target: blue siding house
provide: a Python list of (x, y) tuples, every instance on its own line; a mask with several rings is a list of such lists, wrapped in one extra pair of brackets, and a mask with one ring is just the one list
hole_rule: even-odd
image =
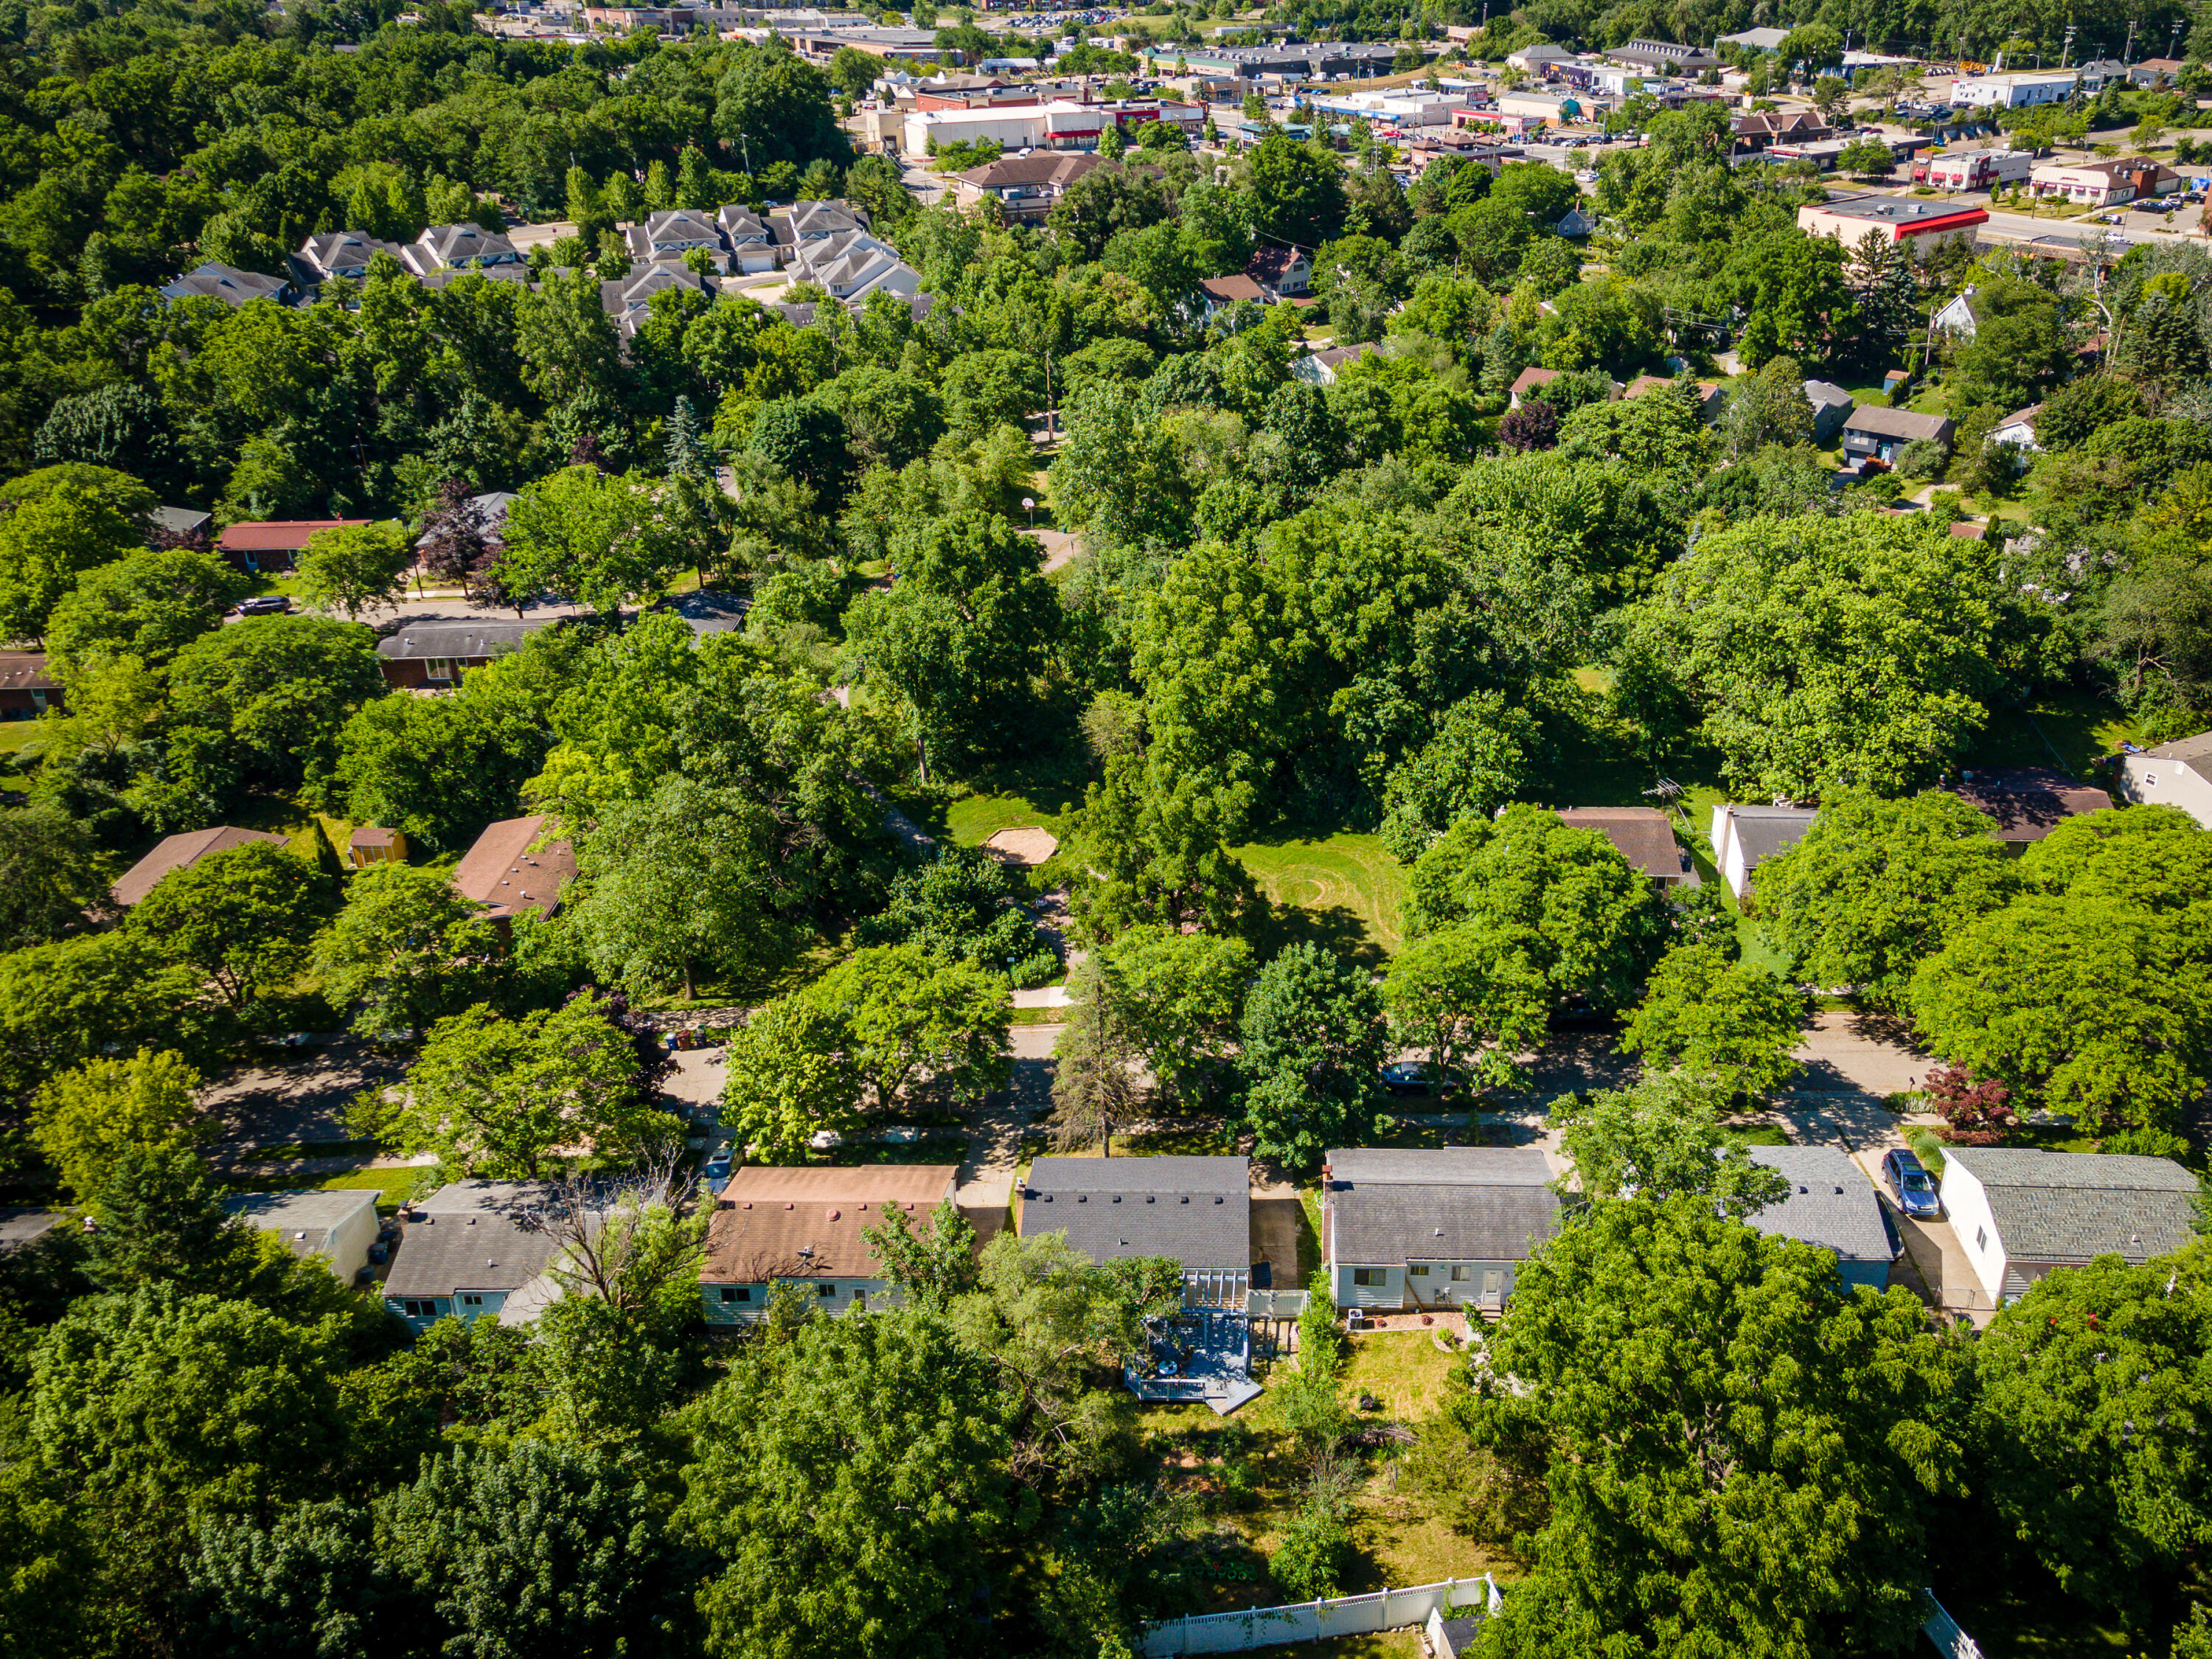
[(470, 1322), (488, 1316), (511, 1323), (529, 1322), (559, 1291), (546, 1270), (555, 1242), (542, 1220), (547, 1190), (540, 1184), (471, 1180), (450, 1184), (402, 1212), (402, 1237), (383, 1289), (386, 1307), (418, 1334), (447, 1316)]

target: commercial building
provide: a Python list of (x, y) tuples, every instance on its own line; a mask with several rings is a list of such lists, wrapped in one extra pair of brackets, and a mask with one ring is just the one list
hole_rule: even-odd
[(2087, 206), (2112, 206), (2162, 197), (2182, 189), (2182, 179), (2171, 169), (2147, 156), (2069, 164), (2051, 161), (2033, 167), (2028, 175), (2033, 194), (2039, 201), (2055, 198)]
[(1925, 163), (1925, 182), (1934, 189), (1954, 191), (1987, 190), (2027, 181), (2034, 164), (2032, 155), (2007, 149), (1978, 149), (1952, 152), (1936, 155)]
[(2085, 92), (2097, 89), (2087, 86), (2080, 71), (2068, 69), (1960, 77), (1950, 83), (1949, 94), (1954, 107), (2015, 108), (2066, 101), (2080, 86)]
[(1797, 212), (1797, 228), (1809, 234), (1834, 236), (1849, 246), (1856, 246), (1870, 233), (1893, 243), (1924, 249), (1956, 238), (1972, 239), (1990, 217), (1986, 210), (1871, 193), (1801, 205)]
[(1049, 103), (1026, 106), (915, 110), (905, 118), (902, 141), (907, 155), (918, 158), (929, 153), (933, 139), (939, 149), (956, 143), (997, 143), (1006, 150), (1095, 151), (1103, 131), (1115, 125), (1131, 133), (1153, 121), (1172, 125), (1194, 137), (1204, 131), (1204, 110), (1171, 101), (1132, 100), (1091, 104), (1056, 99)]

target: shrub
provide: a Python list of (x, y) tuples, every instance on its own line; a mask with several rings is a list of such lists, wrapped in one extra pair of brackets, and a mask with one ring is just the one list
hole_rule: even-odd
[(1059, 958), (1048, 949), (1019, 959), (1009, 969), (1009, 980), (1016, 989), (1032, 988), (1050, 983), (1060, 972)]
[(1310, 1502), (1292, 1522), (1281, 1544), (1269, 1559), (1270, 1572), (1285, 1595), (1294, 1600), (1310, 1600), (1336, 1595), (1352, 1551), (1352, 1536), (1340, 1514), (1331, 1505)]
[(1946, 1120), (1954, 1146), (1984, 1146), (1998, 1145), (2019, 1122), (2017, 1109), (2009, 1105), (2009, 1090), (1996, 1079), (1977, 1080), (1964, 1066), (1948, 1066), (1929, 1073), (1923, 1091), (1930, 1106)]

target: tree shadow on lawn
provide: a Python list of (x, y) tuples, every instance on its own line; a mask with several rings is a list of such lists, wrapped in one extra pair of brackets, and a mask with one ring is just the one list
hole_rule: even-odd
[(1258, 928), (1257, 950), (1264, 960), (1291, 945), (1310, 942), (1362, 968), (1378, 970), (1387, 963), (1386, 952), (1370, 935), (1365, 921), (1347, 906), (1340, 904), (1313, 908), (1270, 903), (1267, 915)]

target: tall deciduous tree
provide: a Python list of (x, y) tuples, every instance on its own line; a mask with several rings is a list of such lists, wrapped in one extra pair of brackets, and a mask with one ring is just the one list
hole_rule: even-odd
[(349, 621), (358, 621), (361, 612), (389, 606), (399, 594), (416, 554), (401, 525), (388, 522), (322, 530), (311, 537), (299, 560), (298, 586), (301, 598), (310, 608), (327, 612), (342, 611)]
[(848, 1054), (874, 1110), (886, 1110), (908, 1086), (924, 1073), (958, 1100), (975, 1100), (1009, 1080), (1008, 1035), (1012, 1021), (1002, 976), (966, 964), (933, 957), (915, 945), (873, 947), (856, 952), (807, 990), (808, 1000), (843, 1022)]
[(1730, 786), (1753, 798), (1801, 797), (1852, 787), (1893, 794), (1933, 777), (1986, 720), (1984, 699), (1994, 693), (2001, 611), (1993, 549), (1948, 535), (1942, 526), (1867, 514), (1838, 518), (1759, 519), (1705, 537), (1662, 578), (1658, 593), (1639, 609), (1624, 657), (1623, 697), (1657, 737), (1679, 724), (1684, 702), (1722, 753)]
[(1920, 1304), (1905, 1291), (1847, 1292), (1826, 1250), (1755, 1231), (1716, 1213), (1709, 1198), (1602, 1204), (1526, 1263), (1486, 1361), (1516, 1384), (1485, 1401), (1477, 1419), (1485, 1437), (1518, 1437), (1534, 1428), (1548, 1450), (1549, 1518), (1529, 1543), (1530, 1570), (1504, 1604), (1498, 1650), (1527, 1656), (1650, 1656), (1735, 1649), (1805, 1659), (1901, 1648), (1922, 1624), (1932, 1498), (1957, 1487), (1960, 1452), (1948, 1430), (1964, 1370), (1956, 1347), (1929, 1332)]
[(67, 677), (101, 657), (131, 656), (155, 669), (166, 665), (187, 643), (216, 626), (222, 616), (251, 588), (251, 579), (209, 551), (182, 548), (137, 552), (81, 574), (73, 587), (56, 605), (46, 626), (46, 642), (55, 665)]
[(1250, 948), (1243, 940), (1142, 925), (1125, 931), (1103, 947), (1104, 994), (1110, 996), (1133, 1050), (1142, 1054), (1164, 1096), (1175, 1099), (1198, 1099), (1223, 1079), (1233, 1055), (1245, 991), (1252, 969)]
[(1382, 991), (1395, 1042), (1425, 1049), (1440, 1080), (1468, 1072), (1483, 1083), (1501, 1087), (1520, 1079), (1517, 1055), (1539, 1045), (1547, 1027), (1552, 999), (1547, 979), (1536, 963), (1536, 939), (1522, 927), (1474, 918), (1415, 939), (1393, 962)]
[(611, 1023), (605, 1004), (587, 996), (509, 1020), (481, 1005), (434, 1024), (416, 1064), (401, 1084), (373, 1088), (356, 1099), (351, 1115), (362, 1130), (412, 1151), (432, 1151), (456, 1173), (511, 1179), (535, 1179), (556, 1149), (587, 1147), (608, 1160), (638, 1156), (662, 1145), (672, 1132), (673, 1121), (640, 1101), (636, 1081), (637, 1060), (629, 1036)]
[(354, 1028), (366, 1036), (415, 1036), (439, 1018), (458, 1012), (477, 1000), (505, 951), (501, 937), (476, 902), (459, 895), (446, 872), (387, 862), (358, 872), (349, 882), (344, 907), (315, 947), (314, 962), (334, 1006), (360, 1003)]
[(33, 1099), (29, 1123), (33, 1140), (79, 1202), (89, 1201), (103, 1189), (116, 1159), (126, 1147), (187, 1147), (208, 1137), (216, 1126), (194, 1101), (200, 1076), (175, 1053), (142, 1049), (128, 1059), (99, 1059), (52, 1078)]
[(786, 1344), (759, 1346), (701, 1402), (678, 1524), (712, 1564), (698, 1601), (707, 1622), (706, 1652), (724, 1659), (774, 1652), (873, 1646), (919, 1659), (945, 1659), (970, 1640), (960, 1615), (1014, 1526), (1012, 1484), (1006, 1472), (1008, 1443), (989, 1364), (932, 1317), (811, 1319)]
[(1966, 924), (2004, 903), (2016, 879), (1990, 818), (1955, 795), (1938, 791), (1893, 801), (1860, 793), (1839, 791), (1826, 796), (1819, 816), (1796, 846), (1760, 864), (1757, 875), (1759, 909), (1776, 942), (1794, 959), (1796, 973), (1820, 988), (1854, 987), (1882, 1006), (1899, 1006), (1915, 968)]
[(1731, 1143), (1719, 1124), (1726, 1097), (1708, 1078), (1679, 1073), (1648, 1074), (1629, 1088), (1595, 1091), (1586, 1102), (1574, 1096), (1563, 1097), (1549, 1109), (1582, 1194), (1599, 1200), (1635, 1196), (1662, 1200), (1686, 1194), (1704, 1196), (1724, 1213), (1741, 1218), (1783, 1200), (1789, 1186), (1780, 1173), (1753, 1163), (1744, 1147)]
[(1797, 1068), (1792, 1055), (1804, 1019), (1804, 998), (1769, 970), (1734, 960), (1717, 945), (1694, 942), (1678, 945), (1663, 958), (1622, 1031), (1622, 1048), (1642, 1053), (1650, 1066), (1676, 1068), (1714, 1080), (1728, 1096), (1760, 1096), (1781, 1085)]
[(82, 926), (88, 916), (100, 917), (112, 914), (108, 884), (119, 871), (118, 861), (58, 805), (48, 802), (0, 811), (0, 951), (51, 941)]
[(165, 957), (199, 969), (238, 1013), (284, 984), (306, 963), (311, 943), (322, 924), (328, 889), (321, 873), (283, 847), (270, 842), (253, 842), (222, 851), (165, 875), (130, 913), (129, 925)]
[(1363, 1132), (1383, 1053), (1382, 1000), (1366, 973), (1316, 944), (1304, 943), (1285, 947), (1260, 970), (1247, 993), (1242, 1025), (1246, 1121), (1255, 1136), (1255, 1154), (1303, 1169), (1315, 1164), (1329, 1146), (1345, 1144)]
[(704, 562), (704, 550), (696, 544), (675, 508), (672, 487), (640, 473), (609, 475), (591, 465), (573, 465), (524, 488), (510, 505), (502, 529), (498, 568), (501, 580), (515, 593), (549, 592), (605, 613), (656, 597), (683, 571)]
[(803, 1164), (817, 1133), (843, 1134), (859, 1127), (860, 1083), (845, 1050), (846, 1027), (838, 1016), (796, 994), (773, 1000), (755, 1012), (724, 1047), (723, 1119), (750, 1159), (773, 1165)]

